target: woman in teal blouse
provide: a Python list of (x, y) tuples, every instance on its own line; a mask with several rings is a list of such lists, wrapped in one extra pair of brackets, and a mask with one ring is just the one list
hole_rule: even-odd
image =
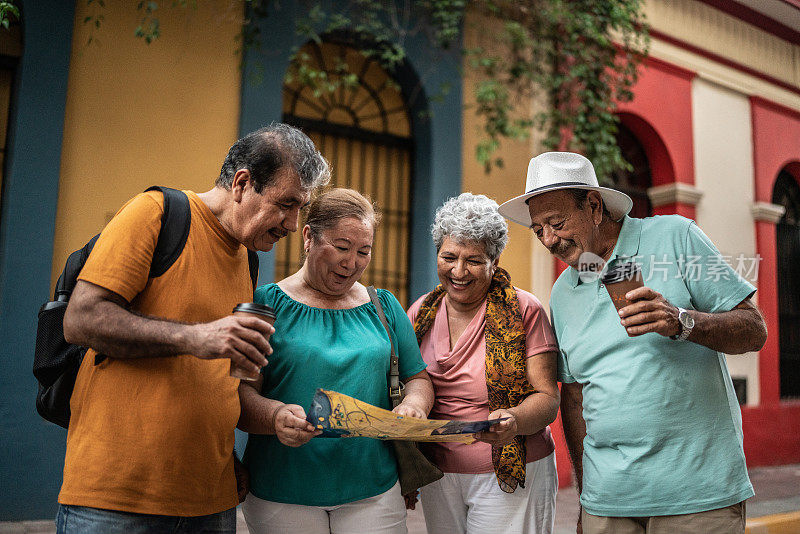
[[(273, 350), (260, 382), (240, 384), (242, 412), (239, 428), (251, 432), (243, 459), (250, 472), (251, 493), (242, 507), (251, 533), (406, 532), (404, 500), (400, 493), (396, 463), (391, 443), (367, 438), (313, 439), (319, 432), (305, 420), (304, 406), (309, 406), (316, 388), (334, 390), (390, 410), (388, 391), (389, 340), (364, 286), (357, 282), (370, 260), (377, 217), (370, 202), (354, 190), (334, 189), (313, 200), (302, 232), (306, 259), (299, 271), (278, 283), (261, 286), (256, 292), (256, 302), (272, 306), (276, 312), (275, 331), (270, 340)], [(407, 396), (394, 412), (415, 417), (426, 417), (433, 403), (433, 390), (410, 323), (400, 304), (389, 291), (377, 291), (391, 329)]]

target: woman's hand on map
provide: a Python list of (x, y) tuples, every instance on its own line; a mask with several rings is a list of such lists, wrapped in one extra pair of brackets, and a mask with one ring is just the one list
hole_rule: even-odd
[(423, 408), (416, 405), (406, 397), (399, 405), (392, 410), (395, 413), (402, 416), (423, 419), (427, 417), (427, 412)]
[(273, 426), (276, 435), (282, 444), (292, 447), (298, 447), (304, 444), (322, 432), (313, 427), (306, 419), (306, 414), (304, 409), (300, 405), (285, 404), (277, 408), (273, 416)]
[(515, 414), (508, 410), (504, 409), (499, 409), (490, 413), (487, 419), (509, 418), (492, 426), (489, 431), (476, 433), (475, 438), (479, 441), (485, 442), (494, 445), (504, 445), (511, 441), (517, 434), (518, 429), (517, 420)]

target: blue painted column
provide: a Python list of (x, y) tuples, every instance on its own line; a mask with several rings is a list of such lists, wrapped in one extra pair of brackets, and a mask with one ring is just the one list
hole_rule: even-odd
[(2, 370), (0, 380), (0, 520), (42, 519), (55, 517), (56, 499), (62, 477), (66, 432), (52, 424), (44, 422), (35, 411), (36, 382), (31, 372), (32, 366), (38, 307), (48, 299), (50, 282), (67, 84), (74, 15), (74, 2), (61, 0), (38, 0), (22, 2), (23, 52), (17, 73), (15, 99), (9, 120), (9, 134), (0, 218), (0, 339), (2, 343)]
[[(407, 41), (408, 61), (417, 74), (413, 82), (423, 88), (422, 95), (428, 95), (417, 102), (411, 102), (411, 112), (415, 145), (414, 181), (412, 190), (409, 303), (434, 288), (438, 281), (436, 270), (436, 254), (430, 231), (436, 209), (447, 199), (460, 193), (462, 182), (462, 115), (463, 111), (460, 43), (455, 43), (450, 51), (435, 51), (423, 35)], [(407, 94), (414, 94), (414, 89), (404, 87), (410, 82), (401, 78), (400, 82)]]
[[(275, 3), (270, 3), (270, 12), (267, 18), (261, 21), (259, 26), (260, 30), (261, 48), (246, 50), (243, 61), (242, 91), (240, 121), (240, 137), (272, 122), (279, 122), (282, 117), (282, 95), (283, 77), (289, 65), (289, 58), (292, 47), (299, 43), (295, 30), (294, 20), (303, 13), (294, 2), (281, 2), (281, 9), (275, 10)], [(260, 264), (259, 284), (274, 282), (274, 252), (269, 252), (259, 252)]]

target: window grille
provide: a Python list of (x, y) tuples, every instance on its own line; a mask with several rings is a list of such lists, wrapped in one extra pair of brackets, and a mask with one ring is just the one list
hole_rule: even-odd
[[(283, 87), (283, 120), (302, 129), (315, 143), (332, 167), (331, 187), (348, 187), (368, 195), (376, 205), (383, 217), (375, 238), (371, 262), (361, 279), (361, 283), (389, 289), (405, 307), (408, 303), (408, 284), (410, 228), (409, 221), (411, 184), (413, 172), (413, 144), (408, 107), (399, 86), (376, 61), (368, 58), (352, 47), (333, 43), (309, 43), (300, 50), (298, 57), (304, 57), (315, 68), (326, 72), (330, 80), (339, 81), (344, 63), (355, 77), (351, 85), (341, 85), (334, 92), (318, 91), (301, 81), (295, 65), (290, 68), (291, 80)], [(302, 237), (299, 231), (280, 241), (276, 246), (275, 279), (279, 280), (295, 272), (302, 263)]]
[(779, 311), (780, 391), (781, 398), (800, 398), (800, 186), (795, 178), (787, 172), (783, 171), (779, 175), (774, 186), (772, 202), (784, 206), (787, 211), (776, 226), (777, 254), (778, 307)]

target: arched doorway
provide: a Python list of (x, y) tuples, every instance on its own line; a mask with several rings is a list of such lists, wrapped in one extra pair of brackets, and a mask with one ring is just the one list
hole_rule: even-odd
[[(383, 217), (376, 236), (371, 262), (361, 282), (389, 289), (405, 307), (408, 303), (410, 226), (409, 219), (412, 180), (413, 144), (408, 106), (399, 86), (377, 61), (366, 57), (353, 47), (328, 42), (320, 44), (310, 42), (299, 51), (314, 68), (325, 72), (329, 80), (340, 80), (345, 70), (351, 75), (347, 84), (342, 84), (332, 92), (315, 90), (295, 76), (283, 87), (283, 121), (299, 127), (305, 131), (332, 165), (332, 186), (353, 188), (369, 196), (376, 204)], [(276, 246), (275, 279), (279, 280), (296, 271), (302, 263), (301, 235), (298, 231), (283, 240)]]
[(633, 168), (631, 171), (619, 170), (612, 175), (613, 187), (627, 194), (633, 201), (633, 206), (629, 216), (640, 218), (652, 216), (652, 206), (647, 191), (652, 185), (652, 177), (650, 164), (644, 146), (629, 128), (620, 122), (616, 136), (616, 141), (621, 151), (623, 158), (631, 164)]
[(800, 186), (792, 174), (784, 170), (778, 176), (773, 189), (772, 203), (784, 206), (786, 210), (782, 218), (776, 226), (776, 237), (779, 326), (780, 372), (780, 398), (800, 398)]

